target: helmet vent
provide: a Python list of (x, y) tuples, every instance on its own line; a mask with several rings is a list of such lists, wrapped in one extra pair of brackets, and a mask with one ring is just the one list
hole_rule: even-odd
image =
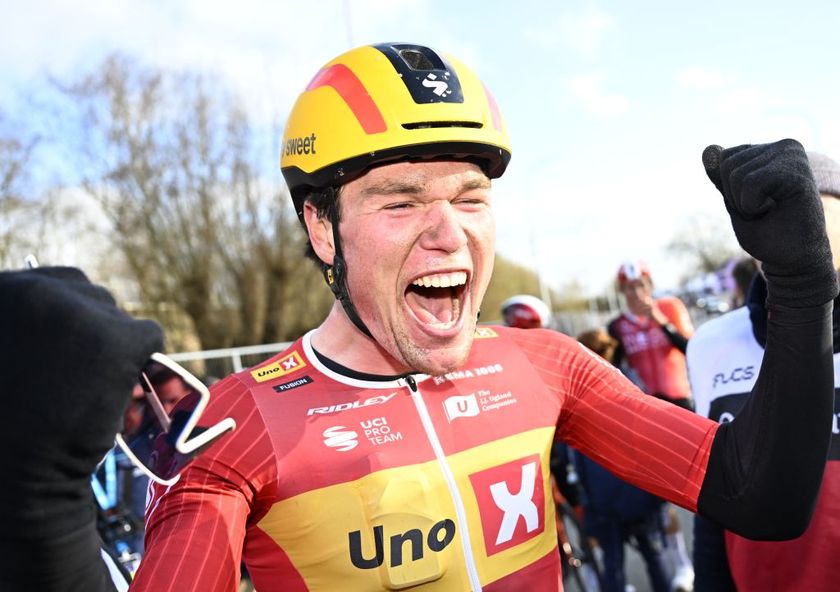
[(409, 130), (435, 128), (467, 128), (480, 129), (484, 126), (481, 122), (462, 121), (431, 121), (427, 122), (420, 122), (406, 123), (402, 124), (402, 127)]
[(432, 70), (436, 69), (435, 65), (432, 62), (426, 55), (414, 49), (403, 49), (399, 51), (400, 57), (414, 70)]

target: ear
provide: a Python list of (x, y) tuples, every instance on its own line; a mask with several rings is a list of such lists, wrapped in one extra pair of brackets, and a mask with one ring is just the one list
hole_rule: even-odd
[(332, 265), (335, 254), (335, 250), (332, 223), (325, 217), (319, 217), (316, 208), (308, 201), (304, 203), (303, 215), (310, 241), (316, 254), (322, 261), (328, 265)]

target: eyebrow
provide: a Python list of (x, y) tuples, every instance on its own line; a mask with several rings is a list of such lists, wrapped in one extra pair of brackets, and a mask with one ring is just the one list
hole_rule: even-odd
[(364, 197), (377, 195), (410, 194), (419, 194), (424, 190), (421, 185), (404, 181), (386, 181), (371, 185), (362, 189), (361, 193)]
[[(380, 183), (376, 183), (361, 190), (361, 194), (366, 197), (377, 195), (383, 196), (399, 194), (416, 195), (422, 193), (425, 189), (424, 185), (401, 180), (391, 181), (387, 180)], [(476, 189), (489, 189), (491, 186), (490, 180), (485, 176), (481, 175), (476, 175), (469, 178), (464, 181), (458, 191), (459, 194)]]

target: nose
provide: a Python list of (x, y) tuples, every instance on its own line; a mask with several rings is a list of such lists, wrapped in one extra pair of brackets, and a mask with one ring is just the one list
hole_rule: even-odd
[(425, 228), (421, 237), (420, 244), (423, 248), (431, 250), (438, 250), (450, 253), (456, 252), (467, 244), (467, 235), (457, 209), (447, 199), (430, 204), (427, 214)]

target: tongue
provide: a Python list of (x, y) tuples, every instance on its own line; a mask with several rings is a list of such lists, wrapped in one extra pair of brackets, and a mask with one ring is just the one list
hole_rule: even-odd
[(428, 324), (449, 324), (456, 318), (455, 303), (451, 288), (434, 288), (420, 289), (412, 288), (406, 292), (406, 301), (417, 318), (422, 322)]

